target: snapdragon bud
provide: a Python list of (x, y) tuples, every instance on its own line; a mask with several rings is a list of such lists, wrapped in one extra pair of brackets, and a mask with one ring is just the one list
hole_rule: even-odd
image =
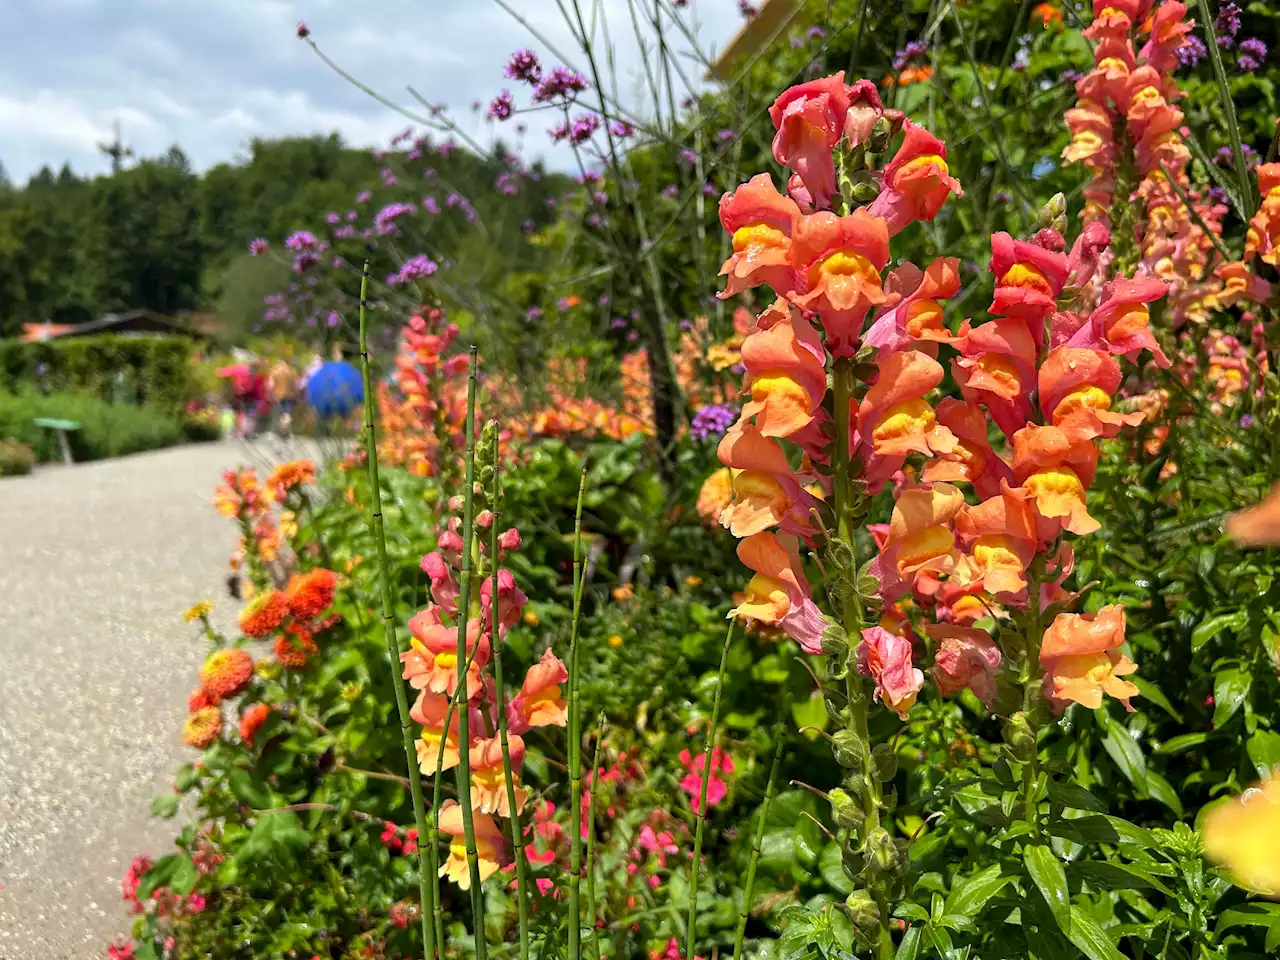
[(866, 771), (869, 757), (866, 745), (862, 741), (854, 732), (846, 729), (839, 731), (834, 735), (833, 753), (838, 763), (845, 768), (860, 772)]
[(1019, 711), (1008, 720), (1004, 727), (1003, 733), (1004, 739), (1017, 759), (1027, 761), (1034, 757), (1036, 750), (1036, 737), (1024, 712)]
[(865, 820), (865, 814), (859, 802), (852, 797), (844, 790), (840, 788), (834, 788), (828, 795), (831, 803), (833, 819), (837, 826), (846, 829), (858, 829)]
[(865, 890), (860, 889), (852, 892), (847, 898), (843, 906), (844, 911), (857, 929), (862, 932), (872, 931), (878, 928), (881, 921), (879, 908), (871, 894)]

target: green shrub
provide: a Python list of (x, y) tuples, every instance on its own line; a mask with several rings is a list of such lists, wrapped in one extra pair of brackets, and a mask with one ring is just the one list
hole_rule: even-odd
[(29, 445), (15, 441), (0, 441), (0, 477), (30, 474), (35, 462), (35, 453)]
[(82, 428), (68, 434), (68, 438), (74, 460), (83, 461), (124, 455), (177, 444), (183, 440), (182, 427), (176, 417), (157, 407), (105, 402), (92, 394), (70, 392), (45, 395), (26, 392), (18, 394), (0, 394), (0, 436), (10, 437), (32, 449), (38, 461), (57, 460), (60, 456), (56, 435), (32, 422), (37, 418), (62, 418), (79, 422)]
[(108, 401), (142, 403), (167, 408), (178, 408), (194, 395), (198, 384), (193, 373), (191, 340), (181, 336), (104, 334), (37, 342), (0, 340), (0, 374), (10, 389), (31, 388), (86, 391)]

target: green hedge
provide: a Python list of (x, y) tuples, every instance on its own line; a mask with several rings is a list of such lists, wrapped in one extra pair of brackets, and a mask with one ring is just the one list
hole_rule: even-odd
[(25, 392), (18, 394), (0, 394), (0, 440), (15, 440), (34, 449), (38, 461), (57, 461), (60, 457), (56, 436), (50, 431), (35, 425), (32, 420), (42, 417), (69, 419), (80, 422), (82, 428), (68, 434), (73, 459), (83, 461), (119, 456), (174, 445), (184, 441), (183, 430), (178, 415), (153, 406), (106, 402), (89, 393), (55, 393), (47, 395)]
[(141, 403), (169, 409), (181, 407), (195, 392), (191, 340), (183, 336), (104, 334), (36, 342), (0, 340), (0, 380), (8, 390), (87, 391), (107, 401)]

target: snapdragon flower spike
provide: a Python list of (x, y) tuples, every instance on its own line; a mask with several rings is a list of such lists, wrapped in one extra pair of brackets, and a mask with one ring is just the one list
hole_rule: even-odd
[(938, 343), (953, 343), (956, 339), (943, 324), (944, 308), (941, 302), (955, 296), (960, 287), (958, 258), (937, 258), (922, 272), (914, 264), (908, 263), (890, 273), (883, 286), (888, 294), (898, 293), (902, 297), (895, 306), (880, 313), (861, 339), (863, 345), (877, 348), (881, 359), (898, 350), (916, 349), (936, 358)]
[(568, 681), (567, 667), (550, 649), (546, 649), (539, 661), (531, 666), (517, 695), (508, 702), (507, 709), (508, 728), (510, 733), (522, 734), (535, 727), (550, 726), (567, 726), (567, 711), (560, 687)]
[(858, 408), (856, 426), (868, 462), (867, 479), (876, 489), (890, 473), (898, 469), (907, 455), (916, 452), (929, 456), (938, 453), (951, 453), (956, 447), (956, 437), (944, 426), (938, 423), (934, 409), (925, 396), (943, 381), (944, 372), (940, 363), (923, 352), (907, 350), (892, 355), (880, 365), (880, 374), (875, 384), (867, 391)]
[(774, 441), (764, 437), (756, 425), (740, 421), (729, 429), (719, 444), (718, 453), (720, 461), (732, 470), (733, 500), (721, 510), (720, 521), (735, 537), (745, 537), (777, 526), (786, 532), (808, 537), (815, 533), (809, 513), (819, 502), (802, 487), (781, 447)]
[(767, 284), (781, 297), (796, 288), (796, 276), (790, 258), (792, 233), (801, 212), (795, 201), (777, 192), (769, 174), (758, 174), (736, 190), (722, 196), (719, 205), (719, 215), (722, 226), (731, 235), (733, 252), (721, 267), (720, 275), (728, 277), (725, 289), (716, 295), (723, 299), (763, 283)]
[(751, 535), (740, 542), (737, 549), (738, 559), (754, 572), (738, 605), (729, 612), (729, 617), (739, 617), (779, 627), (811, 654), (821, 654), (821, 638), (825, 625), (825, 619), (812, 599), (810, 587), (804, 575), (795, 536), (765, 531)]
[(923, 673), (912, 664), (912, 646), (910, 641), (879, 626), (875, 626), (862, 630), (862, 640), (857, 649), (857, 666), (860, 673), (874, 680), (874, 696), (904, 719), (923, 685)]
[(852, 357), (858, 349), (858, 335), (870, 307), (888, 305), (889, 299), (882, 288), (881, 272), (889, 261), (888, 232), (884, 221), (861, 208), (841, 218), (827, 211), (800, 217), (792, 238), (792, 261), (798, 275), (798, 288), (789, 297), (799, 308), (817, 313), (827, 338), (827, 349), (835, 358)]
[(994, 315), (1023, 318), (1026, 322), (1038, 347), (1043, 340), (1038, 333), (1042, 328), (1044, 319), (1057, 307), (1057, 300), (1069, 276), (1069, 262), (1066, 254), (1049, 249), (1037, 243), (1013, 239), (1008, 233), (998, 232), (991, 237), (992, 256), (989, 267), (996, 280), (993, 301), (989, 309)]
[(923, 468), (920, 477), (923, 482), (943, 481), (952, 483), (969, 482), (979, 497), (988, 498), (999, 493), (1001, 481), (1012, 481), (1012, 472), (1008, 465), (993, 449), (988, 436), (987, 417), (978, 404), (949, 397), (939, 402), (935, 410), (937, 423), (951, 432), (957, 438), (952, 451), (937, 453)]
[(1098, 41), (1109, 38), (1121, 39), (1127, 37), (1134, 23), (1138, 19), (1142, 5), (1141, 0), (1093, 0), (1093, 22), (1081, 33), (1085, 38)]
[(1122, 115), (1128, 109), (1128, 81), (1136, 62), (1135, 54), (1127, 38), (1107, 37), (1101, 40), (1095, 49), (1095, 66), (1075, 85), (1079, 98), (1108, 103)]
[(1223, 281), (1223, 287), (1216, 295), (1215, 300), (1218, 305), (1225, 308), (1246, 301), (1262, 304), (1269, 302), (1273, 295), (1273, 285), (1252, 272), (1244, 261), (1232, 261), (1218, 265), (1214, 274)]
[(927, 635), (938, 644), (931, 673), (941, 693), (945, 695), (955, 694), (968, 687), (983, 703), (990, 704), (996, 700), (997, 692), (995, 676), (1002, 660), (1001, 652), (988, 633), (976, 628), (944, 623), (926, 625), (924, 629)]
[(1135, 672), (1137, 666), (1119, 651), (1125, 636), (1125, 613), (1120, 605), (1102, 607), (1095, 615), (1059, 614), (1046, 631), (1040, 650), (1040, 663), (1044, 670), (1045, 694), (1060, 714), (1071, 701), (1091, 709), (1101, 707), (1104, 693), (1120, 700), (1129, 712), (1134, 712), (1129, 699), (1141, 692), (1134, 684), (1122, 678)]
[(1178, 52), (1191, 41), (1190, 35), (1195, 25), (1195, 20), (1184, 20), (1188, 6), (1180, 0), (1167, 0), (1156, 9), (1150, 21), (1149, 39), (1140, 51), (1140, 56), (1162, 74), (1169, 74), (1179, 66)]
[[(433, 603), (409, 620), (410, 648), (400, 656), (404, 666), (402, 677), (415, 689), (451, 695), (457, 685), (457, 628), (442, 621), (440, 608)], [(480, 619), (472, 617), (467, 626), (466, 649), (469, 658), (474, 654), (467, 676), (467, 699), (475, 698), (483, 688), (482, 670), (489, 659), (491, 651), (489, 637), (483, 632)]]
[[(506, 791), (503, 758), (500, 739), (496, 736), (488, 739), (478, 739), (472, 742), (469, 755), (473, 808), (483, 814), (494, 814), (508, 819), (511, 815), (510, 802)], [(519, 772), (522, 766), (526, 748), (523, 737), (511, 734), (508, 738), (508, 748), (517, 808), (517, 812), (523, 812), (529, 791), (519, 784)]]
[(908, 119), (903, 125), (905, 136), (898, 150), (881, 173), (882, 190), (868, 209), (870, 213), (883, 219), (887, 226), (889, 236), (893, 236), (915, 221), (932, 222), (950, 195), (963, 196), (963, 191), (958, 180), (951, 176), (947, 165), (945, 144), (931, 133)]
[(1030, 397), (1035, 381), (1036, 342), (1022, 318), (1001, 317), (962, 331), (959, 338), (960, 356), (952, 360), (952, 372), (965, 400), (985, 406), (1000, 429), (1010, 438), (1030, 419), (1032, 412)]
[(774, 157), (777, 162), (792, 169), (801, 180), (815, 209), (827, 209), (837, 189), (832, 151), (841, 138), (851, 101), (841, 73), (793, 86), (782, 93), (768, 109), (776, 132), (772, 147)]
[(741, 359), (747, 373), (746, 389), (751, 394), (741, 411), (742, 420), (753, 420), (763, 437), (785, 438), (808, 426), (819, 415), (826, 390), (825, 356), (818, 333), (799, 311), (783, 300), (778, 300), (759, 317), (756, 328), (742, 342)]
[(1111, 281), (1104, 289), (1102, 302), (1091, 314), (1087, 322), (1068, 342), (1069, 346), (1108, 350), (1115, 355), (1123, 355), (1131, 362), (1135, 362), (1139, 353), (1144, 349), (1149, 351), (1158, 366), (1168, 368), (1171, 362), (1161, 349), (1151, 329), (1148, 304), (1162, 298), (1169, 288), (1166, 283), (1152, 277), (1138, 277), (1133, 279), (1121, 278)]

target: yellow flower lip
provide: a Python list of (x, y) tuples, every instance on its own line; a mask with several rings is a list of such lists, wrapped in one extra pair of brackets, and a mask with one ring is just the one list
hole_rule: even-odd
[(899, 570), (903, 571), (909, 567), (914, 567), (950, 553), (955, 547), (954, 533), (944, 525), (939, 524), (918, 531), (904, 538), (899, 545), (897, 562)]
[(882, 413), (872, 430), (873, 445), (877, 446), (891, 440), (922, 434), (936, 422), (936, 416), (933, 407), (922, 398), (914, 398), (891, 405)]
[(854, 277), (866, 283), (879, 285), (880, 279), (879, 273), (865, 256), (850, 250), (837, 250), (818, 261), (809, 269), (808, 280), (810, 287), (816, 286), (822, 276), (847, 276)]
[(788, 237), (782, 230), (763, 221), (754, 221), (734, 231), (732, 238), (733, 251), (741, 253), (753, 246), (783, 247), (788, 241)]
[(1097, 386), (1091, 385), (1086, 385), (1070, 392), (1062, 398), (1054, 409), (1052, 419), (1056, 425), (1074, 413), (1084, 410), (1106, 411), (1110, 409), (1111, 401), (1111, 396)]
[(1030, 288), (1050, 296), (1054, 293), (1052, 285), (1042, 271), (1035, 265), (1023, 262), (1014, 263), (1000, 280), (1000, 285)]
[(915, 157), (909, 160), (896, 170), (894, 178), (895, 187), (900, 179), (908, 179), (924, 171), (930, 167), (936, 168), (938, 176), (944, 176), (949, 174), (949, 169), (947, 163), (941, 156), (934, 154), (928, 154)]

